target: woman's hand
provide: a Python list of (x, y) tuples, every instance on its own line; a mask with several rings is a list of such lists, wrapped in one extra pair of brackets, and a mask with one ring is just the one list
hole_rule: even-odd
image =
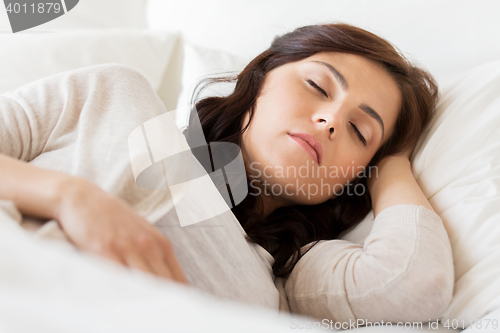
[(127, 266), (132, 267), (183, 283), (188, 284), (187, 280), (176, 258), (171, 243), (157, 229), (119, 200), (92, 183), (83, 179), (71, 177), (68, 182), (61, 186), (61, 201), (56, 212), (56, 218), (71, 241), (80, 249), (101, 255)]
[(372, 200), (374, 216), (390, 206), (401, 204), (409, 204), (420, 205), (432, 211), (433, 209), (426, 197), (418, 185), (413, 175), (409, 159), (412, 153), (412, 149), (401, 154), (388, 156), (384, 158), (377, 164), (376, 169), (371, 170), (372, 177), (368, 179), (367, 184)]
[(120, 263), (187, 284), (187, 280), (176, 258), (170, 242), (155, 228), (126, 205), (94, 184), (86, 180), (55, 171), (37, 167), (0, 153), (0, 199), (13, 201), (23, 215), (46, 219), (56, 219), (70, 240), (78, 247), (84, 250), (105, 256)]

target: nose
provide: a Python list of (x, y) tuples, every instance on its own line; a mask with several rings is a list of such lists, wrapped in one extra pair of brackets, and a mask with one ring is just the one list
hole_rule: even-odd
[[(329, 132), (330, 134), (334, 133), (334, 127), (332, 126), (329, 127)], [(320, 122), (326, 122), (326, 120), (322, 119), (320, 119)]]
[(342, 120), (343, 116), (341, 110), (333, 110), (335, 111), (329, 110), (318, 111), (314, 116), (314, 123), (319, 125), (322, 131), (328, 135), (331, 140), (338, 135), (340, 130), (341, 130), (343, 121)]

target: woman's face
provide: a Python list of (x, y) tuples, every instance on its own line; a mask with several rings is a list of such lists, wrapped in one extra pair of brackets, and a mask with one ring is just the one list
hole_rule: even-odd
[[(319, 53), (303, 60), (278, 67), (268, 73), (255, 106), (253, 119), (242, 137), (242, 151), (247, 170), (256, 180), (249, 184), (265, 195), (278, 198), (285, 204), (318, 204), (349, 190), (345, 185), (363, 171), (378, 149), (393, 133), (401, 102), (401, 94), (394, 80), (379, 64), (360, 56), (342, 53)], [(361, 194), (363, 188), (350, 188), (351, 193)], [(375, 174), (376, 169), (366, 170), (364, 175)], [(248, 124), (249, 116), (248, 111), (242, 126)]]

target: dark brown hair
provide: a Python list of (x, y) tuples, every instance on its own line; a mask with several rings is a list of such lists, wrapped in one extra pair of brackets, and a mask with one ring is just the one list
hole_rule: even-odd
[[(413, 147), (430, 118), (434, 109), (438, 93), (437, 85), (431, 75), (424, 70), (414, 66), (387, 41), (365, 30), (345, 24), (328, 24), (301, 27), (289, 33), (275, 38), (270, 48), (253, 59), (237, 77), (212, 79), (208, 83), (237, 80), (234, 91), (228, 97), (209, 97), (198, 101), (195, 105), (207, 142), (224, 141), (240, 145), (242, 134), (252, 120), (255, 104), (267, 73), (282, 65), (304, 59), (321, 52), (341, 52), (359, 55), (372, 60), (381, 65), (390, 74), (397, 84), (402, 94), (402, 104), (393, 135), (381, 146), (367, 166), (374, 166), (385, 156), (402, 152)], [(266, 248), (274, 258), (273, 272), (276, 277), (287, 277), (303, 254), (300, 250), (302, 246), (312, 242), (337, 238), (340, 233), (360, 222), (372, 209), (370, 194), (366, 190), (364, 195), (350, 195), (344, 194), (318, 205), (296, 205), (278, 208), (265, 218), (254, 211), (262, 198), (255, 195), (253, 187), (249, 186), (249, 195), (232, 210), (247, 233), (249, 240)], [(366, 178), (356, 178), (351, 185), (360, 183), (366, 186)], [(248, 124), (243, 124), (244, 114), (250, 110), (250, 120)], [(184, 133), (189, 140), (189, 127)], [(251, 179), (247, 174), (247, 186)]]

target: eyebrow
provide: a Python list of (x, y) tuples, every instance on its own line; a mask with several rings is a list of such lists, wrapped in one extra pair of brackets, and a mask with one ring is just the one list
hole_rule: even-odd
[(374, 119), (381, 125), (382, 129), (382, 135), (381, 142), (384, 138), (385, 132), (384, 124), (382, 119), (378, 113), (369, 106), (364, 103), (359, 106), (361, 110), (362, 110), (367, 114)]
[[(337, 70), (331, 65), (325, 62), (321, 61), (313, 61), (313, 62), (321, 64), (327, 67), (333, 75), (343, 90), (346, 91), (348, 90), (348, 84), (344, 76)], [(361, 110), (362, 110), (367, 114), (374, 119), (381, 125), (382, 129), (382, 137), (381, 141), (384, 139), (385, 129), (383, 121), (379, 114), (369, 106), (364, 103), (359, 106)]]
[(339, 84), (341, 86), (342, 90), (347, 91), (348, 89), (348, 84), (344, 76), (339, 72), (331, 65), (325, 62), (321, 61), (313, 61), (313, 62), (321, 64), (327, 67), (329, 70), (333, 75)]

